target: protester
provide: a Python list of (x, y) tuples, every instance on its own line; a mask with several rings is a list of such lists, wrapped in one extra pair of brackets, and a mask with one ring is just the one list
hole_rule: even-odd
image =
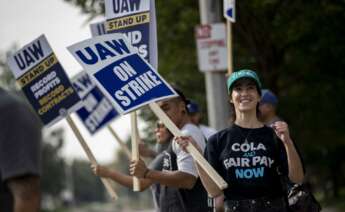
[(171, 139), (172, 138), (172, 134), (169, 132), (161, 121), (158, 121), (156, 124), (155, 134), (156, 136), (156, 141), (155, 148), (153, 149), (149, 148), (140, 138), (139, 147), (139, 152), (140, 156), (153, 159), (157, 157), (157, 155), (161, 153), (168, 148), (168, 147), (170, 143), (170, 139), (169, 141), (163, 140), (161, 138), (163, 135), (163, 139), (165, 134), (170, 135)]
[[(304, 177), (303, 166), (289, 133), (288, 125), (284, 122), (280, 121), (274, 123), (273, 129), (262, 124), (257, 117), (261, 91), (261, 84), (256, 72), (249, 70), (242, 70), (231, 74), (227, 81), (230, 102), (234, 110), (235, 120), (234, 124), (230, 127), (219, 132), (212, 136), (208, 141), (205, 153), (205, 157), (214, 169), (222, 176), (229, 186), (223, 191), (219, 189), (216, 185), (200, 167), (198, 167), (199, 174), (204, 186), (211, 196), (218, 196), (224, 194), (225, 207), (225, 211), (229, 212), (236, 211), (242, 212), (252, 211), (259, 212), (263, 211), (268, 212), (282, 212), (287, 211), (287, 203), (284, 192), (283, 186), (280, 180), (280, 173), (287, 175), (292, 182), (298, 183), (302, 182)], [(183, 149), (190, 143), (194, 144), (193, 138), (188, 137), (180, 137), (176, 139)]]
[(259, 118), (266, 126), (270, 126), (274, 123), (282, 120), (277, 114), (277, 109), (278, 99), (275, 94), (271, 91), (267, 89), (262, 89), (261, 102), (260, 100), (259, 109), (260, 113)]
[[(156, 151), (152, 150), (143, 145), (141, 151), (139, 151), (141, 156), (143, 156), (142, 154), (143, 152), (145, 156), (152, 157), (152, 154), (149, 152), (154, 152), (155, 156), (151, 162), (148, 167), (154, 170), (161, 171), (163, 168), (164, 151), (168, 148), (172, 140), (173, 136), (167, 128), (163, 124), (161, 121), (158, 121), (155, 129), (156, 145)], [(101, 177), (107, 177), (124, 186), (131, 188), (133, 187), (133, 180), (132, 176), (126, 175), (119, 172), (115, 170), (111, 170), (103, 166), (96, 166), (92, 165), (91, 167), (95, 174)], [(156, 211), (160, 211), (160, 183), (152, 183), (141, 179), (141, 190), (144, 190), (151, 186), (154, 204)]]
[(200, 109), (198, 105), (195, 101), (191, 100), (189, 100), (189, 102), (187, 105), (187, 109), (191, 119), (192, 123), (199, 127), (203, 134), (206, 139), (207, 139), (218, 131), (208, 126), (201, 124), (202, 119), (202, 115)]
[[(199, 127), (203, 134), (206, 140), (210, 139), (208, 138), (210, 137), (217, 132), (216, 130), (208, 126), (201, 124), (202, 118), (203, 117), (199, 106), (196, 102), (192, 100), (188, 100), (187, 109), (188, 113), (193, 124), (194, 124)], [(210, 207), (214, 207), (217, 212), (221, 212), (224, 211), (224, 206), (223, 208), (224, 203), (223, 201), (223, 197), (219, 197), (215, 198), (209, 198), (208, 202), (209, 206)]]
[[(132, 161), (130, 168), (130, 173), (140, 179), (140, 185), (142, 191), (154, 183), (160, 183), (160, 188), (159, 209), (163, 212), (169, 211), (174, 212), (200, 212), (207, 211), (207, 194), (200, 181), (191, 155), (181, 149), (174, 140), (169, 145), (168, 149), (163, 152), (162, 170), (158, 170), (148, 167), (145, 164), (143, 160)], [(158, 103), (160, 106), (182, 132), (183, 134), (192, 136), (200, 149), (204, 149), (205, 145), (205, 140), (200, 129), (190, 122), (190, 118), (187, 113), (186, 104), (187, 101), (183, 93), (178, 90), (176, 90), (179, 96)], [(100, 176), (109, 177), (114, 180), (125, 186), (132, 187), (132, 178), (126, 175), (121, 174), (117, 172), (107, 173), (108, 172), (103, 173), (104, 169), (99, 166), (97, 167), (93, 167), (94, 172)]]
[(41, 137), (41, 126), (35, 114), (31, 112), (27, 105), (19, 100), (11, 94), (1, 88), (0, 89), (0, 175), (0, 212), (36, 212), (40, 211), (40, 169)]

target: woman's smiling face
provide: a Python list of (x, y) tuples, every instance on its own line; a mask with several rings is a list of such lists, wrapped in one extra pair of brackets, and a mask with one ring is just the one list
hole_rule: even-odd
[(260, 100), (260, 96), (258, 90), (257, 91), (257, 86), (254, 80), (247, 78), (242, 78), (235, 82), (232, 89), (231, 94), (231, 103), (233, 103), (236, 111), (243, 112), (251, 111), (254, 110), (255, 112), (257, 104)]

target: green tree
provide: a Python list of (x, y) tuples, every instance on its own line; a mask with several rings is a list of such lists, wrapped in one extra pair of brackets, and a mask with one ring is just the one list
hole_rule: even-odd
[(65, 168), (65, 163), (64, 159), (60, 156), (60, 152), (62, 148), (63, 144), (63, 129), (57, 129), (50, 132), (48, 136), (44, 138), (44, 144), (42, 147), (42, 187), (42, 191), (44, 195), (49, 195), (53, 197), (56, 197), (60, 195), (62, 191), (66, 186), (65, 181), (66, 181)]
[(16, 82), (14, 77), (9, 68), (6, 61), (7, 60), (7, 56), (13, 51), (17, 50), (18, 49), (16, 45), (11, 45), (13, 46), (9, 49), (12, 49), (12, 51), (0, 52), (0, 86), (8, 90), (10, 90), (19, 94), (21, 92), (18, 92), (18, 87), (16, 86)]
[[(339, 156), (344, 147), (345, 131), (343, 122), (345, 116), (343, 104), (345, 100), (345, 73), (343, 69), (345, 62), (345, 29), (342, 25), (345, 21), (345, 2), (336, 0), (285, 1), (281, 0), (251, 0), (247, 1), (237, 1), (237, 19), (233, 27), (234, 69), (250, 68), (256, 70), (262, 78), (264, 86), (278, 94), (280, 100), (279, 109), (281, 116), (289, 122), (292, 134), (302, 152), (311, 174), (315, 170), (326, 170), (324, 177), (316, 176), (321, 183), (324, 178), (332, 184), (333, 194), (339, 194), (338, 190), (343, 186), (340, 182), (344, 182), (344, 158)], [(198, 24), (198, 6), (197, 1), (188, 1), (172, 0), (170, 1), (156, 1), (158, 32), (159, 56), (159, 71), (169, 82), (179, 85), (186, 93), (188, 97), (195, 99), (205, 105), (204, 76), (197, 71), (193, 27)], [(67, 0), (92, 16), (103, 15), (104, 10), (99, 0)], [(153, 116), (143, 111), (143, 117), (148, 120)], [(94, 7), (89, 5), (99, 5)]]
[(91, 170), (89, 162), (82, 160), (74, 160), (72, 166), (72, 174), (73, 178), (74, 190), (75, 199), (76, 203), (86, 203), (98, 201), (105, 201), (106, 197), (105, 196), (105, 190), (103, 185), (99, 178), (94, 175)]

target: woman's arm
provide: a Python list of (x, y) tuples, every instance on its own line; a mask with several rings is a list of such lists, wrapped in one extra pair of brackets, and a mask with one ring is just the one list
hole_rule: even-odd
[(201, 181), (207, 192), (212, 198), (217, 197), (224, 194), (223, 193), (223, 192), (214, 182), (207, 174), (202, 168), (202, 167), (197, 164), (195, 161), (197, 168)]
[[(91, 165), (91, 167), (95, 175), (102, 177), (109, 178), (114, 181), (124, 186), (129, 188), (133, 188), (133, 177), (119, 172), (115, 170), (111, 170), (103, 166), (97, 165)], [(141, 178), (140, 181), (140, 191), (143, 191), (153, 184), (152, 180), (148, 179)]]
[[(202, 167), (197, 164), (197, 162), (195, 162), (199, 176), (203, 185), (211, 197), (215, 197), (219, 196), (223, 194), (223, 192), (214, 182), (207, 174), (202, 168)], [(186, 148), (189, 144), (193, 145), (201, 154), (202, 152), (198, 145), (196, 145), (194, 139), (193, 141), (192, 137), (182, 136), (183, 137), (178, 137), (177, 136), (176, 141), (184, 151), (187, 151)]]
[(304, 178), (304, 175), (303, 166), (299, 155), (290, 136), (288, 126), (286, 122), (279, 121), (274, 123), (273, 128), (278, 137), (281, 139), (284, 145), (287, 154), (288, 168), (289, 173), (288, 176), (291, 181), (295, 183), (302, 183)]
[(180, 171), (159, 171), (148, 169), (143, 161), (141, 159), (137, 161), (132, 161), (130, 165), (130, 171), (131, 175), (135, 176), (141, 179), (143, 178), (152, 180), (154, 182), (173, 187), (189, 189), (193, 188), (198, 178), (191, 174), (190, 174)]

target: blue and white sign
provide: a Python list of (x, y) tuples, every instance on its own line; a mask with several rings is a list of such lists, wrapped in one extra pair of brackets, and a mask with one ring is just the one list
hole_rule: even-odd
[(234, 24), (235, 20), (235, 0), (224, 0), (224, 16), (227, 20), (233, 22)]
[(100, 21), (102, 22), (98, 22), (90, 24), (90, 28), (92, 37), (98, 36), (106, 34), (105, 25), (106, 21)]
[(107, 33), (122, 33), (126, 36), (130, 43), (136, 49), (137, 53), (150, 63), (153, 67), (157, 68), (157, 41), (155, 5), (155, 0), (105, 0), (105, 12), (107, 20), (105, 26)]
[(96, 85), (91, 79), (86, 72), (82, 71), (76, 76), (72, 79), (72, 83), (74, 88), (78, 93), (82, 101), (84, 106), (78, 110), (77, 109), (77, 114), (91, 134), (96, 133), (100, 129), (105, 126), (115, 118), (118, 117), (118, 114), (113, 107), (111, 103), (102, 93)]
[(175, 96), (177, 95), (167, 82), (155, 71), (153, 67), (138, 55), (133, 48), (122, 34), (109, 34), (89, 39), (68, 47), (68, 49), (77, 60), (95, 81), (97, 85), (105, 95), (113, 104), (118, 112), (122, 114), (130, 112), (150, 103)]
[(46, 126), (50, 126), (76, 110), (80, 107), (80, 98), (73, 88), (71, 83), (63, 68), (51, 48), (45, 36), (41, 34), (41, 36), (25, 46), (8, 58), (8, 64), (23, 92), (35, 111)]

